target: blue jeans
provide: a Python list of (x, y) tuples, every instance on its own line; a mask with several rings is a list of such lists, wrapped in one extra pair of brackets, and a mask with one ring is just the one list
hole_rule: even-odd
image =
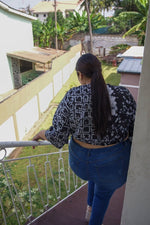
[(126, 181), (128, 169), (130, 155), (131, 145), (131, 141), (127, 140), (113, 146), (109, 147), (102, 148), (96, 149), (87, 149), (82, 147), (78, 144), (71, 138), (69, 146), (69, 158), (70, 166), (77, 176), (85, 180), (89, 181), (88, 192), (88, 205), (92, 206), (92, 212), (90, 221), (88, 225), (101, 225), (107, 208), (111, 197), (115, 190), (123, 185)]

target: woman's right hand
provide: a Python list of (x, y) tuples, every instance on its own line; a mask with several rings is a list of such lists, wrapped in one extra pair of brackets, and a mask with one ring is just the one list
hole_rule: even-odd
[[(32, 139), (32, 141), (46, 140), (47, 140), (45, 136), (45, 130), (42, 130), (36, 134)], [(33, 146), (33, 150), (35, 147), (36, 146)]]

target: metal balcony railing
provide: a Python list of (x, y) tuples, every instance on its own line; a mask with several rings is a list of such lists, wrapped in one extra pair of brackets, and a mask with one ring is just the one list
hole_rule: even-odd
[[(77, 177), (72, 171), (69, 166), (68, 161), (68, 150), (62, 149), (57, 150), (59, 151), (54, 150), (50, 142), (44, 141), (40, 142), (30, 141), (25, 142), (0, 142), (0, 212), (0, 225), (14, 225), (31, 224), (34, 222), (46, 212), (50, 210), (57, 204), (79, 188), (84, 185), (84, 181)], [(16, 148), (21, 147), (21, 152), (18, 158), (6, 157), (6, 153), (10, 150), (6, 148)], [(25, 152), (29, 152), (29, 156), (24, 156)], [(34, 151), (31, 146), (37, 146)], [(36, 151), (40, 152), (38, 155), (34, 155)], [(44, 152), (45, 149), (45, 153), (42, 153), (40, 151)]]

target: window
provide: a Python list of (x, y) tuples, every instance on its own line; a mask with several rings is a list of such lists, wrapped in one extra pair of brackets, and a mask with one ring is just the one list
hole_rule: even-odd
[(46, 17), (46, 14), (44, 14), (43, 17)]
[(20, 61), (20, 72), (22, 73), (33, 69), (32, 66), (32, 62), (21, 60)]

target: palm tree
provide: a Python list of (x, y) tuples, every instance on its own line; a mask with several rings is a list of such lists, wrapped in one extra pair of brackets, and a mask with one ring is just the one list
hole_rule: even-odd
[(137, 7), (137, 11), (132, 11), (119, 13), (121, 14), (118, 15), (128, 17), (136, 19), (137, 23), (126, 32), (123, 36), (124, 37), (128, 35), (130, 35), (136, 33), (138, 36), (140, 43), (140, 44), (144, 44), (145, 34), (146, 30), (146, 26), (148, 14), (149, 2), (149, 0), (135, 0), (135, 3)]
[(94, 1), (90, 0), (87, 0), (83, 1), (83, 2), (81, 6), (82, 7), (80, 8), (85, 7), (86, 11), (87, 11), (89, 26), (90, 42), (90, 52), (93, 53), (93, 48), (92, 33), (92, 28), (91, 24), (90, 15), (91, 11), (100, 12), (100, 10), (104, 9), (108, 9), (111, 5), (112, 7), (112, 5), (114, 1), (112, 0), (92, 0)]
[[(89, 12), (91, 13), (93, 11), (96, 13), (102, 11), (102, 10), (107, 9), (107, 10), (114, 4), (114, 0), (87, 0), (88, 4)], [(85, 9), (86, 5), (86, 1), (82, 1), (84, 2), (81, 4), (81, 8), (84, 7)]]

